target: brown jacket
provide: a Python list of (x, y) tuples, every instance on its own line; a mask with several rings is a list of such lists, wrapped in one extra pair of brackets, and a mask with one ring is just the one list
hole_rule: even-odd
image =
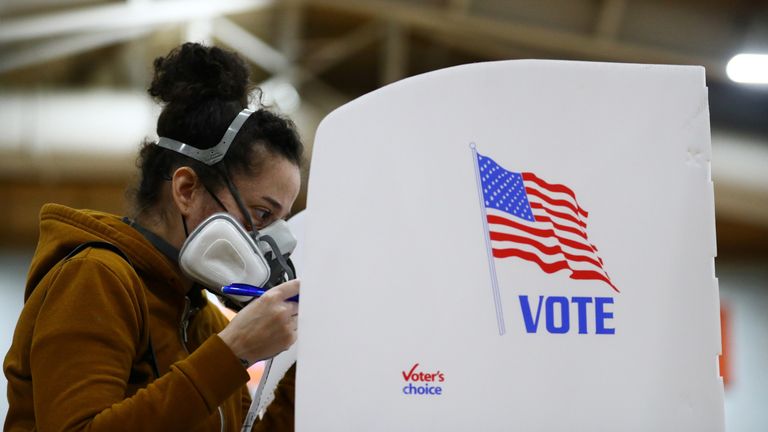
[[(42, 208), (39, 241), (30, 269), (25, 294), (25, 304), (16, 327), (12, 345), (4, 360), (4, 371), (8, 381), (9, 410), (5, 424), (5, 431), (239, 431), (250, 403), (246, 385), (248, 375), (236, 357), (217, 335), (227, 322), (221, 313), (200, 295), (188, 297), (177, 266), (169, 261), (138, 232), (113, 215), (50, 204)], [(293, 373), (291, 369), (278, 388), (275, 401), (255, 430), (283, 431), (293, 429)], [(68, 259), (62, 259), (78, 245), (92, 241), (110, 242), (130, 258), (131, 265), (113, 251), (92, 247)], [(161, 378), (154, 378), (149, 349), (150, 335)]]

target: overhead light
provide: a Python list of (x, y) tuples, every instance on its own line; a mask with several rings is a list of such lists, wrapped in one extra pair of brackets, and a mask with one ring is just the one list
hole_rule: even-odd
[(735, 55), (727, 64), (726, 71), (729, 78), (733, 81), (741, 83), (760, 84), (768, 84), (768, 54), (745, 54)]

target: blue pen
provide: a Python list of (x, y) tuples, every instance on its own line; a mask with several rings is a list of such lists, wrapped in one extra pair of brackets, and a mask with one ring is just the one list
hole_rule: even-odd
[[(247, 296), (259, 298), (267, 292), (267, 289), (252, 285), (241, 283), (234, 283), (222, 287), (222, 292), (225, 294)], [(287, 301), (298, 302), (299, 300), (299, 295), (296, 295), (287, 299)]]

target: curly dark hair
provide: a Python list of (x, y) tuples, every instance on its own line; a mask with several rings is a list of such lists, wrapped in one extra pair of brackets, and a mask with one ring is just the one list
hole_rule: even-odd
[[(213, 147), (218, 143), (237, 114), (248, 105), (250, 95), (255, 90), (249, 80), (249, 69), (245, 62), (235, 53), (216, 47), (205, 46), (197, 43), (186, 43), (174, 49), (166, 56), (154, 60), (154, 78), (147, 92), (164, 107), (157, 121), (157, 134), (202, 149)], [(159, 147), (153, 142), (145, 142), (141, 147), (137, 163), (140, 173), (138, 185), (132, 192), (137, 214), (158, 204), (162, 184), (177, 167), (191, 166), (209, 190), (215, 191), (226, 185), (224, 173), (257, 173), (261, 168), (266, 155), (277, 155), (285, 158), (297, 166), (301, 166), (303, 145), (292, 122), (288, 119), (261, 107), (244, 123), (223, 160), (213, 166), (209, 166), (170, 150)]]

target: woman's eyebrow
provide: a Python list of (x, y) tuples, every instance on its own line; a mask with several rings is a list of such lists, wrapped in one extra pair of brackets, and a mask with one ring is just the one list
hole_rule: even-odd
[(262, 199), (263, 199), (272, 205), (277, 211), (278, 212), (282, 211), (283, 208), (281, 204), (276, 200), (275, 199), (268, 196), (263, 196)]

